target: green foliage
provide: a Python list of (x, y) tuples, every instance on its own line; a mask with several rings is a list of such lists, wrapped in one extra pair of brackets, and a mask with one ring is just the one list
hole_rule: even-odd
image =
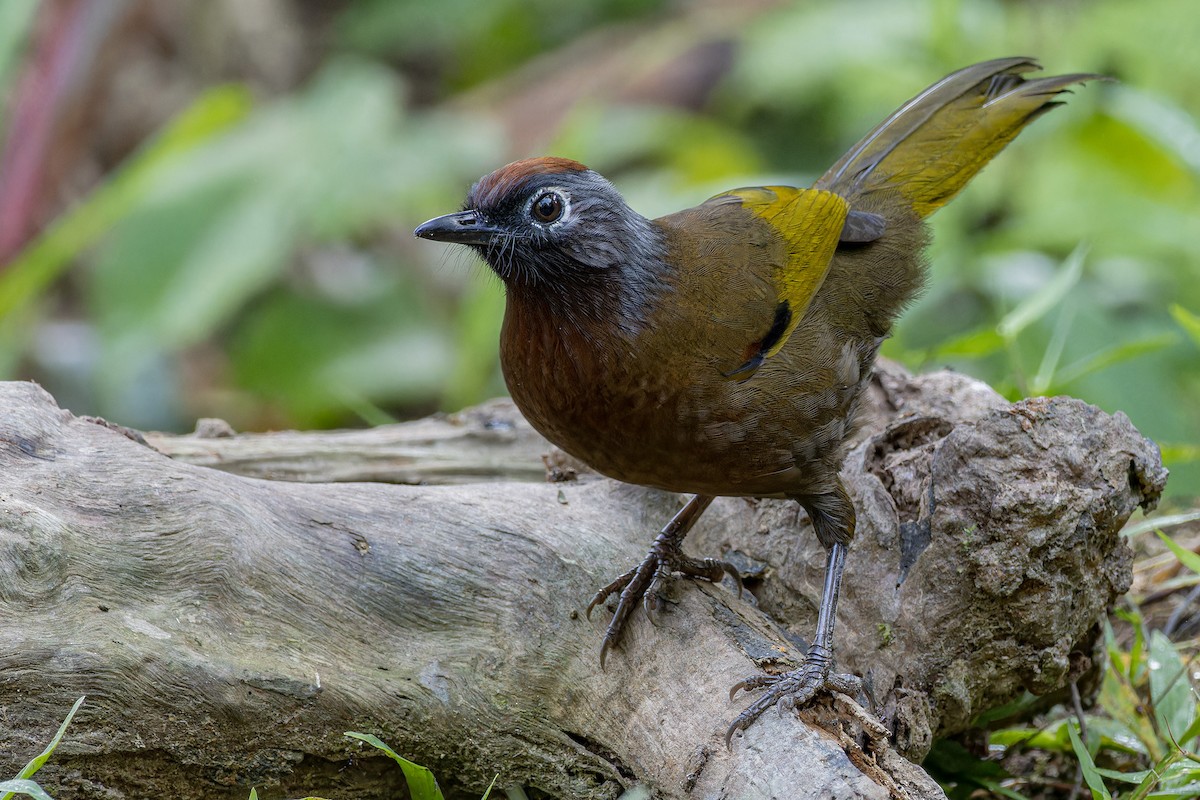
[[(156, 355), (196, 344), (281, 280), (300, 251), (346, 240), (397, 216), (415, 216), (417, 203), (436, 183), (438, 166), (425, 153), (444, 148), (468, 163), (480, 163), (489, 146), (441, 117), (417, 121), (401, 114), (393, 100), (399, 88), (390, 72), (363, 62), (334, 62), (302, 94), (257, 110), (240, 126), (198, 148), (159, 174), (153, 189), (114, 229), (95, 267), (92, 304), (106, 347), (103, 373), (112, 390), (125, 385)], [(330, 293), (311, 290), (276, 291), (231, 333), (233, 375), (264, 398), (282, 403), (292, 417), (313, 425), (347, 397), (403, 396), (404, 390), (429, 393), (446, 379), (449, 343), (435, 334), (412, 283), (402, 274), (369, 265), (358, 287), (344, 282)]]
[(145, 200), (160, 179), (160, 175), (195, 147), (226, 130), (245, 116), (249, 107), (249, 96), (242, 87), (224, 86), (209, 90), (198, 98), (157, 137), (148, 144), (86, 200), (59, 219), (17, 258), (7, 266), (0, 280), (0, 320), (28, 303), (64, 272), (80, 254), (110, 232), (115, 225)]
[(86, 698), (81, 696), (74, 704), (50, 742), (42, 752), (36, 756), (11, 780), (0, 780), (0, 800), (8, 800), (17, 794), (24, 794), (39, 800), (53, 800), (32, 778), (47, 762), (61, 741), (72, 719)]
[[(399, 764), (404, 774), (408, 789), (413, 800), (443, 800), (443, 795), (434, 776), (430, 770), (406, 759), (399, 755), (374, 735), (346, 731), (345, 736), (366, 742), (387, 755)], [(498, 774), (485, 791), (481, 800), (488, 800), (497, 779)]]
[(1071, 743), (1072, 749), (1079, 761), (1080, 768), (1084, 779), (1091, 792), (1093, 800), (1111, 800), (1111, 796), (1087, 748), (1082, 741), (1075, 725), (1070, 723), (1065, 726)]
[(1171, 314), (1177, 322), (1185, 331), (1193, 343), (1200, 348), (1200, 316), (1193, 313), (1178, 304), (1172, 304), (1170, 308)]
[(647, 18), (665, 4), (662, 0), (588, 0), (571, 4), (570, 13), (564, 13), (562, 4), (553, 0), (490, 0), (482, 4), (476, 0), (360, 0), (349, 7), (339, 20), (338, 28), (342, 44), (380, 56), (400, 55), (407, 60), (423, 60), (427, 69), (436, 69), (443, 77), (444, 89), (461, 88), (520, 66), (532, 55), (560, 45), (601, 25), (630, 18)]
[[(11, 78), (12, 67), (18, 60), (24, 49), (25, 40), (32, 24), (38, 0), (8, 0), (0, 5), (0, 87), (8, 84)], [(4, 111), (0, 108), (0, 130), (3, 130), (4, 119), (3, 115)]]
[(949, 740), (936, 740), (922, 766), (943, 785), (950, 800), (968, 800), (976, 796), (979, 790), (984, 790), (996, 796), (1016, 800), (1026, 800), (1025, 796), (1001, 784), (1010, 776), (999, 764), (976, 757), (960, 744)]
[[(676, 210), (736, 184), (809, 181), (892, 108), (936, 77), (981, 57), (1037, 55), (1051, 72), (1091, 70), (1111, 74), (1117, 82), (1088, 85), (1024, 134), (936, 219), (929, 290), (897, 325), (883, 352), (916, 367), (952, 366), (978, 375), (1008, 396), (1070, 392), (1111, 411), (1124, 410), (1142, 431), (1163, 444), (1174, 494), (1200, 495), (1200, 358), (1200, 238), (1193, 233), (1200, 211), (1200, 19), (1187, 0), (1100, 0), (1086, 5), (985, 0), (878, 0), (770, 5), (764, 10), (706, 14), (656, 0), (585, 0), (564, 14), (546, 0), (364, 0), (333, 15), (329, 51), (309, 82), (285, 95), (252, 103), (246, 87), (214, 87), (0, 272), (0, 371), (16, 376), (64, 280), (82, 293), (100, 360), (80, 381), (90, 387), (90, 404), (75, 409), (142, 426), (186, 427), (196, 415), (225, 415), (239, 427), (332, 425), (465, 405), (502, 390), (494, 345), (503, 307), (500, 289), (469, 257), (408, 239), (415, 223), (456, 206), (475, 177), (528, 149), (578, 158), (609, 175), (637, 209), (653, 215)], [(720, 36), (732, 40), (732, 65), (700, 110), (626, 101), (683, 54)], [(0, 5), (0, 80), (8, 79), (34, 4), (15, 0)], [(195, 380), (197, 353), (207, 371), (198, 392), (183, 379)], [(568, 59), (552, 51), (591, 38)]]
[[(1184, 657), (1179, 647), (1158, 630), (1148, 630), (1136, 605), (1117, 611), (1117, 616), (1131, 627), (1133, 636), (1127, 648), (1119, 647), (1111, 625), (1105, 624), (1105, 642), (1108, 661), (1096, 707), (1080, 720), (1060, 718), (1040, 727), (1018, 726), (991, 732), (991, 747), (1047, 751), (1075, 758), (1083, 781), (1094, 798), (1137, 800), (1197, 797), (1200, 786), (1200, 711), (1190, 677), (1192, 659)], [(1200, 556), (1174, 542), (1160, 530), (1156, 533), (1185, 568), (1200, 573)], [(992, 769), (989, 779), (995, 782), (997, 765), (988, 761), (981, 767), (968, 760), (958, 783), (985, 786), (972, 776), (984, 769)], [(1122, 764), (1120, 769), (1109, 768), (1105, 763)], [(1190, 522), (1191, 513), (1178, 518)]]

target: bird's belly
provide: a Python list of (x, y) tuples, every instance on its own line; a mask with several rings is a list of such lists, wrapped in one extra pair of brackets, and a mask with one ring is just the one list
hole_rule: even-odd
[[(555, 444), (598, 471), (619, 480), (674, 491), (714, 495), (783, 496), (803, 494), (820, 490), (811, 480), (827, 478), (828, 470), (805, 470), (806, 465), (826, 460), (832, 451), (839, 451), (850, 423), (841, 398), (813, 399), (812, 393), (792, 392), (788, 402), (738, 386), (733, 382), (710, 385), (671, 385), (653, 380), (644, 370), (638, 380), (617, 380), (625, 375), (608, 371), (605, 380), (593, 381), (561, 361), (557, 368), (521, 369), (505, 364), (505, 372), (514, 401), (537, 430)], [(793, 398), (808, 398), (803, 402), (789, 402)]]

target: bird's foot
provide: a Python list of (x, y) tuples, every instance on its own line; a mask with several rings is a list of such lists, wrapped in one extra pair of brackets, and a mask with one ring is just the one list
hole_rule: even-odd
[(607, 628), (600, 654), (600, 664), (603, 669), (607, 653), (616, 646), (639, 599), (652, 623), (659, 608), (660, 593), (669, 579), (676, 575), (690, 579), (703, 579), (718, 584), (727, 573), (737, 582), (739, 597), (743, 588), (738, 571), (731, 564), (715, 559), (699, 559), (684, 555), (674, 538), (665, 532), (657, 537), (653, 546), (641, 564), (617, 578), (596, 593), (589, 604), (585, 614), (589, 617), (592, 610), (613, 595), (619, 593), (617, 608)]
[(781, 713), (811, 702), (821, 691), (836, 692), (855, 697), (862, 691), (862, 680), (854, 675), (831, 673), (831, 656), (828, 651), (813, 646), (808, 652), (804, 665), (797, 669), (777, 676), (761, 674), (749, 677), (733, 686), (730, 692), (731, 700), (739, 690), (751, 691), (758, 689), (767, 689), (762, 695), (733, 720), (726, 733), (726, 746), (730, 746), (733, 735), (739, 730), (746, 730), (756, 719), (774, 705)]

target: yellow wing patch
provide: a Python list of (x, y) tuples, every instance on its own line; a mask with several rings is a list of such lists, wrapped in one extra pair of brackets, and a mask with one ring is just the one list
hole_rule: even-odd
[(849, 205), (841, 196), (829, 191), (781, 186), (766, 186), (739, 189), (724, 193), (715, 198), (736, 198), (743, 207), (771, 225), (787, 243), (787, 259), (773, 276), (779, 302), (774, 323), (764, 319), (765, 335), (759, 352), (730, 376), (751, 373), (767, 358), (778, 352), (799, 323), (826, 276), (849, 210)]

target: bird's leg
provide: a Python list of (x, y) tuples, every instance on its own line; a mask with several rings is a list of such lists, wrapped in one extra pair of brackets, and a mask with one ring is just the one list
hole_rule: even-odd
[(810, 502), (801, 501), (809, 512), (818, 536), (828, 549), (824, 582), (814, 639), (807, 651), (804, 663), (800, 668), (777, 676), (761, 674), (742, 680), (731, 689), (730, 699), (740, 690), (766, 689), (763, 695), (736, 717), (726, 732), (727, 747), (736, 731), (745, 729), (766, 710), (775, 705), (782, 711), (810, 702), (820, 691), (835, 691), (854, 696), (860, 694), (862, 683), (856, 676), (832, 673), (833, 641), (837, 603), (848, 545), (854, 530), (853, 507), (840, 484), (837, 491)]
[(658, 594), (665, 583), (675, 572), (687, 578), (701, 578), (717, 583), (727, 573), (737, 580), (740, 592), (741, 587), (740, 576), (730, 564), (714, 559), (697, 559), (684, 555), (681, 550), (682, 541), (695, 523), (713, 500), (713, 496), (695, 495), (668, 523), (657, 536), (651, 549), (641, 564), (620, 576), (597, 592), (587, 608), (587, 615), (610, 596), (619, 592), (618, 605), (606, 631), (600, 655), (602, 669), (608, 651), (617, 645), (625, 626), (640, 599), (648, 616), (653, 620), (653, 613), (658, 609)]

